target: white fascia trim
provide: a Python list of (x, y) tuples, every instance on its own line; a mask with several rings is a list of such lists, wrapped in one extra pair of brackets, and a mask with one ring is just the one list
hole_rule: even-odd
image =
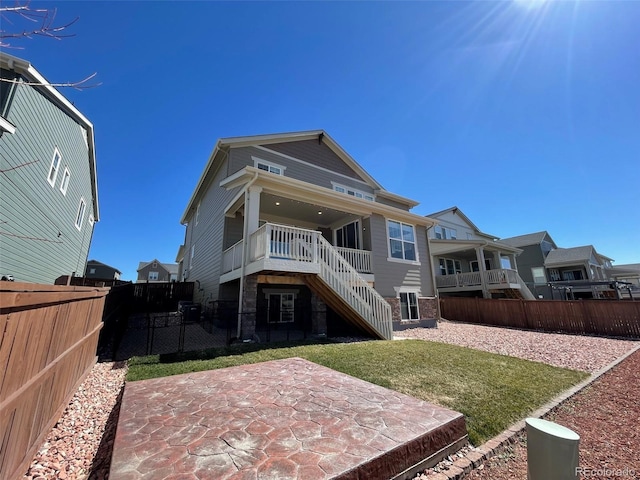
[(336, 176), (339, 176), (346, 179), (366, 185), (373, 188), (373, 186), (366, 182), (362, 180), (353, 178), (348, 176), (311, 163), (307, 162), (285, 154), (275, 151), (259, 145), (253, 147), (259, 149), (271, 154), (276, 155), (301, 164), (310, 167), (329, 173)]
[(411, 208), (415, 207), (415, 206), (419, 205), (419, 202), (390, 192), (382, 189), (376, 191), (376, 194), (382, 197), (399, 202), (405, 204)]
[(208, 176), (210, 172), (215, 176), (217, 169), (221, 166), (222, 162), (215, 166), (218, 168), (213, 169), (215, 163), (215, 159), (220, 150), (220, 141), (219, 139), (212, 151), (194, 190), (181, 217), (180, 222), (182, 225), (186, 225), (188, 216), (190, 211), (193, 207), (195, 200), (204, 184), (205, 180)]
[(5, 117), (0, 116), (0, 128), (1, 130), (11, 134), (14, 134), (16, 130), (16, 127), (10, 122), (4, 118)]

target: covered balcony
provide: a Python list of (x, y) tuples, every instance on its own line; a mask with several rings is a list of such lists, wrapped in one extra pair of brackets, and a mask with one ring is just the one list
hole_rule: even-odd
[[(370, 233), (367, 220), (360, 215), (296, 200), (284, 196), (261, 191), (259, 201), (259, 228), (248, 236), (247, 247), (249, 251), (246, 260), (246, 275), (262, 270), (285, 271), (303, 273), (316, 273), (313, 259), (308, 256), (309, 251), (316, 251), (317, 238), (321, 237), (336, 250), (355, 271), (364, 276), (367, 281), (374, 282), (370, 246)], [(243, 255), (243, 243), (244, 198), (241, 197), (226, 213), (224, 250), (222, 256), (221, 283), (240, 278)]]
[(520, 250), (499, 242), (481, 239), (453, 240), (431, 240), (431, 249), (434, 259), (436, 286), (440, 294), (445, 294), (481, 292), (483, 297), (488, 298), (495, 296), (508, 296), (516, 298), (534, 298), (520, 277), (517, 271), (516, 257)]

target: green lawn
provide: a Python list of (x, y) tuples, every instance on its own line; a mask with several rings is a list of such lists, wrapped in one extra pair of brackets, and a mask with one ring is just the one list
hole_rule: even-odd
[(548, 365), (446, 344), (418, 340), (376, 341), (345, 344), (308, 344), (295, 346), (261, 345), (249, 345), (212, 350), (200, 354), (204, 359), (185, 360), (185, 356), (168, 358), (157, 355), (130, 359), (127, 380), (131, 381), (293, 357), (300, 357), (361, 379), (461, 412), (465, 415), (470, 439), (474, 445), (479, 445), (501, 432), (516, 421), (524, 418), (551, 398), (587, 377), (587, 373), (553, 367)]

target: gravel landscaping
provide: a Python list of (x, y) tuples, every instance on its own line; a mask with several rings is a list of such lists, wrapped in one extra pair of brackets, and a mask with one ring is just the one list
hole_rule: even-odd
[(394, 333), (396, 338), (415, 338), (457, 345), (549, 364), (555, 366), (590, 372), (598, 371), (626, 353), (640, 342), (591, 336), (586, 336), (538, 332), (468, 324), (448, 321), (440, 321), (437, 328), (416, 328)]
[[(120, 402), (127, 369), (125, 362), (97, 363), (76, 393), (59, 421), (52, 430), (33, 460), (25, 479), (107, 479)], [(557, 411), (558, 419), (550, 418), (579, 432), (586, 439), (581, 442), (581, 465), (596, 467), (600, 465), (623, 466), (632, 462), (632, 453), (640, 450), (640, 438), (634, 426), (640, 416), (638, 401), (640, 390), (640, 352), (636, 352), (612, 372), (601, 378), (608, 381), (602, 388), (594, 384), (585, 391), (586, 401)], [(454, 344), (590, 372), (599, 370), (626, 353), (640, 342), (593, 337), (542, 333), (472, 325), (442, 321), (436, 329), (414, 329), (395, 333), (399, 338), (417, 338)], [(475, 478), (526, 478), (526, 464), (522, 472), (522, 445), (505, 454), (505, 474), (497, 472), (501, 464), (495, 466), (488, 462), (482, 469), (496, 474)], [(600, 423), (590, 428), (591, 415), (596, 415)], [(584, 457), (583, 449), (588, 450), (592, 456)], [(509, 476), (513, 470), (518, 470), (517, 476)], [(580, 392), (572, 401), (584, 394)]]

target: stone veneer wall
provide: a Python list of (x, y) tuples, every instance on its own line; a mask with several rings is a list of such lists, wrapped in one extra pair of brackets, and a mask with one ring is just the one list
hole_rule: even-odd
[[(438, 299), (431, 297), (418, 297), (418, 304), (420, 316), (420, 319), (438, 319), (437, 309)], [(385, 299), (390, 305), (392, 309), (392, 322), (401, 322), (400, 300), (396, 297), (386, 298)]]
[(255, 334), (256, 322), (257, 298), (257, 275), (245, 276), (242, 297), (242, 307), (241, 332), (242, 339), (249, 339), (253, 338)]

